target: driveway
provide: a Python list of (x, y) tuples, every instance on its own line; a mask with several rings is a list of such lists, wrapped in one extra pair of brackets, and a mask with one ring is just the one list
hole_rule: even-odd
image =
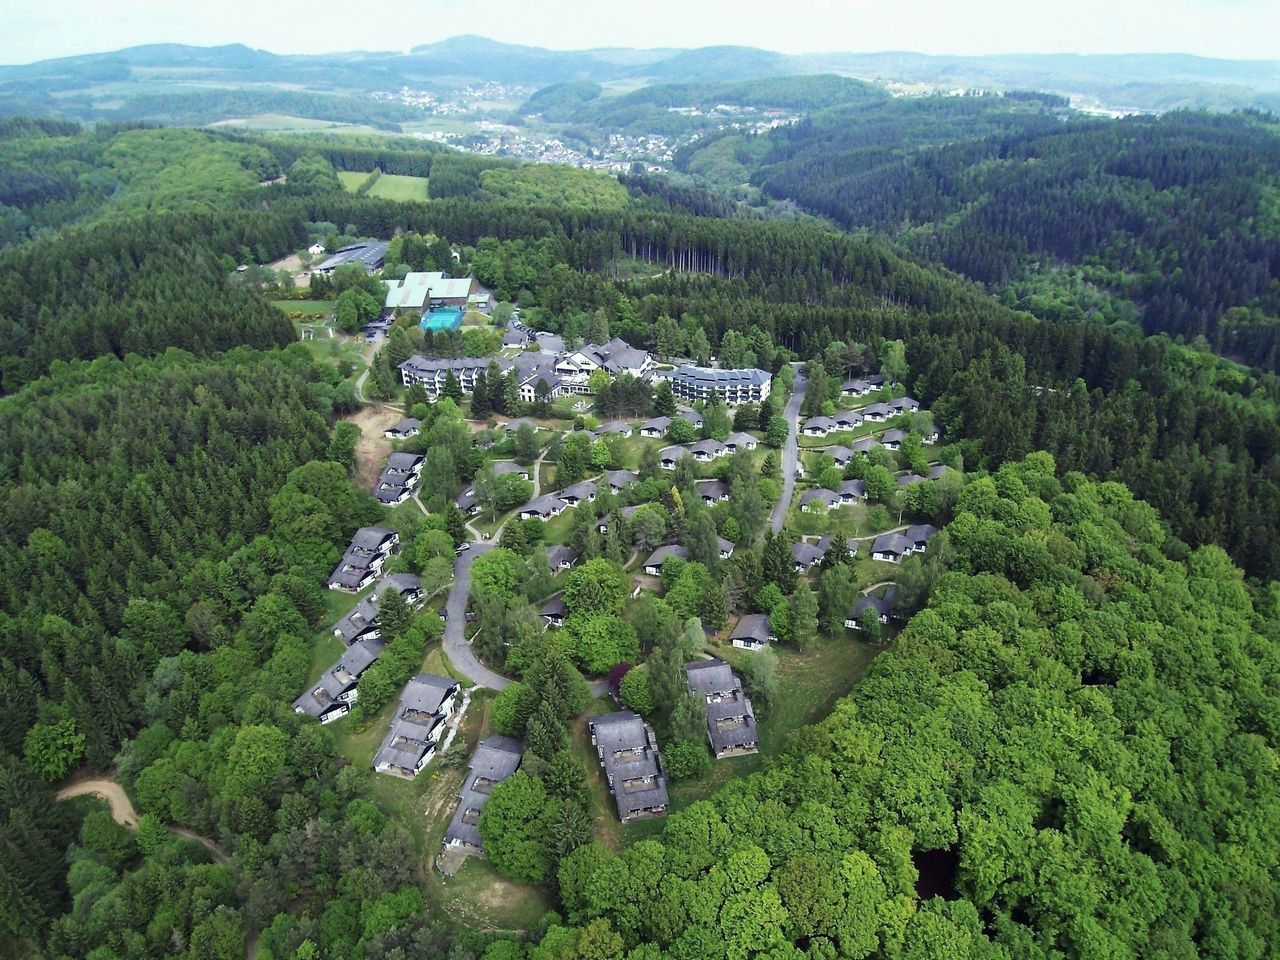
[(476, 557), (493, 548), (493, 543), (473, 542), (470, 549), (456, 557), (454, 570), (455, 578), (446, 602), (447, 615), (443, 640), (443, 648), (454, 668), (477, 686), (500, 690), (508, 686), (511, 681), (497, 674), (480, 663), (474, 654), (466, 637), (467, 627), (465, 616), (470, 590), (470, 568)]
[(798, 460), (798, 447), (797, 440), (799, 413), (804, 400), (807, 384), (802, 367), (796, 364), (796, 377), (792, 394), (784, 409), (783, 416), (787, 420), (789, 430), (787, 439), (782, 449), (781, 469), (783, 480), (782, 493), (771, 514), (770, 527), (775, 534), (782, 530), (794, 493), (796, 468)]

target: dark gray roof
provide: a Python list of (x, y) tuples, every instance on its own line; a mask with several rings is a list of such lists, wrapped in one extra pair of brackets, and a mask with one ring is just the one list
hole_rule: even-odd
[(713, 456), (718, 455), (724, 452), (725, 448), (721, 442), (711, 438), (707, 438), (696, 442), (691, 445), (689, 449), (695, 453), (705, 453)]
[(854, 452), (851, 448), (840, 445), (834, 445), (822, 450), (824, 454), (831, 456), (838, 466), (842, 466), (848, 462), (852, 457)]
[(861, 597), (855, 604), (852, 619), (857, 620), (864, 609), (869, 607), (875, 610), (878, 617), (888, 617), (893, 615), (896, 596), (896, 587), (890, 586), (883, 596), (870, 595)]
[(814, 544), (799, 540), (792, 548), (793, 558), (797, 564), (807, 568), (822, 560), (826, 552)]
[(874, 416), (887, 417), (895, 414), (899, 411), (889, 405), (881, 402), (877, 402), (869, 405), (862, 409), (863, 416)]
[(465, 843), (471, 846), (482, 847), (482, 842), (477, 826), (480, 812), (488, 801), (493, 786), (511, 776), (518, 768), (522, 760), (522, 745), (520, 741), (500, 735), (492, 735), (479, 743), (468, 764), (468, 773), (460, 792), (458, 805), (442, 840), (447, 845), (452, 841)]
[(906, 432), (900, 429), (891, 429), (884, 432), (881, 437), (882, 443), (886, 444), (895, 442), (900, 443), (907, 437)]
[(878, 439), (871, 437), (865, 437), (853, 442), (850, 448), (852, 453), (866, 453), (871, 451), (880, 445)]
[(772, 636), (768, 614), (747, 614), (740, 618), (729, 635), (731, 639), (745, 638), (765, 642)]
[(803, 433), (812, 430), (820, 430), (828, 432), (836, 428), (835, 421), (831, 418), (824, 416), (814, 416), (805, 421), (801, 428)]
[(672, 421), (672, 417), (660, 416), (644, 422), (640, 428), (643, 431), (652, 431), (660, 433), (665, 433), (669, 427)]
[(701, 428), (704, 422), (703, 415), (698, 411), (688, 407), (677, 407), (677, 417), (685, 420), (696, 428)]
[(922, 545), (927, 543), (931, 539), (939, 532), (938, 528), (930, 524), (912, 525), (905, 532), (905, 537), (914, 544)]
[(836, 492), (823, 488), (806, 490), (799, 499), (801, 508), (813, 502), (820, 502), (827, 506), (831, 506), (839, 502), (840, 497)]
[(570, 486), (561, 491), (559, 495), (561, 499), (565, 500), (582, 499), (588, 499), (597, 495), (597, 485), (595, 481), (591, 480), (584, 480)]
[(599, 434), (609, 433), (630, 434), (633, 428), (630, 424), (620, 420), (612, 420), (604, 423), (598, 426), (595, 432)]
[(751, 385), (761, 386), (771, 379), (769, 372), (755, 368), (747, 369), (717, 369), (688, 365), (676, 369), (672, 378), (693, 386)]
[(620, 490), (639, 482), (640, 477), (638, 473), (626, 470), (612, 470), (606, 472), (604, 476), (612, 489), (616, 490)]
[(860, 479), (850, 479), (842, 482), (838, 491), (842, 497), (849, 496), (861, 499), (866, 498), (866, 493), (864, 481)]
[(659, 763), (656, 740), (652, 728), (636, 714), (629, 711), (589, 717), (588, 724), (596, 743), (598, 755), (605, 772), (621, 818), (625, 820), (637, 814), (656, 808), (665, 808), (668, 802), (666, 780)]
[[(833, 535), (828, 534), (820, 538), (816, 544), (819, 550), (821, 550), (824, 557), (829, 551), (834, 539)], [(857, 540), (846, 540), (849, 555), (856, 554), (858, 545)]]
[(545, 617), (558, 617), (563, 618), (567, 613), (567, 607), (562, 593), (557, 593), (546, 602), (539, 611), (539, 615)]
[(507, 474), (524, 475), (529, 475), (531, 469), (512, 461), (494, 461), (491, 465), (491, 469), (494, 475), (503, 475)]
[(544, 494), (530, 501), (521, 508), (520, 513), (530, 512), (544, 515), (552, 513), (555, 509), (562, 509), (567, 504), (556, 494)]
[(421, 421), (417, 419), (407, 417), (402, 419), (390, 428), (388, 432), (400, 434), (407, 434), (417, 430), (421, 427)]
[(911, 486), (920, 483), (925, 482), (925, 478), (919, 475), (912, 473), (906, 473), (895, 478), (896, 484), (901, 487)]
[(688, 552), (686, 548), (678, 544), (661, 546), (654, 550), (644, 562), (643, 567), (660, 566), (668, 559), (675, 557), (681, 559), (688, 559)]
[(400, 706), (374, 759), (375, 767), (387, 763), (403, 769), (413, 769), (428, 750), (434, 746), (437, 730), (445, 722), (440, 710), (445, 698), (459, 689), (459, 684), (452, 679), (425, 673), (416, 676), (409, 681), (401, 695)]
[(666, 460), (678, 461), (682, 457), (690, 454), (690, 447), (685, 445), (671, 445), (663, 448), (660, 452), (661, 459)]
[(350, 546), (357, 549), (371, 551), (379, 551), (386, 541), (395, 536), (394, 532), (385, 528), (373, 526), (359, 528), (351, 538)]
[(571, 565), (577, 561), (579, 556), (578, 552), (567, 546), (549, 546), (545, 548), (547, 557), (549, 563), (553, 569), (557, 568), (561, 563), (567, 563)]
[(731, 432), (725, 440), (725, 445), (734, 447), (745, 446), (758, 445), (759, 441), (753, 435), (743, 432)]
[(327, 272), (347, 264), (358, 264), (365, 268), (366, 272), (370, 272), (383, 264), (389, 243), (381, 241), (354, 244), (340, 248), (315, 268), (316, 271)]
[(929, 469), (928, 479), (933, 480), (939, 479), (954, 472), (951, 468), (944, 464), (935, 464)]
[(719, 499), (729, 496), (730, 490), (729, 486), (725, 481), (717, 479), (699, 480), (695, 485), (696, 490), (699, 496), (704, 498)]
[(694, 661), (686, 665), (685, 670), (688, 688), (691, 693), (702, 696), (709, 694), (727, 693), (741, 688), (741, 682), (732, 669), (725, 661), (716, 658)]
[(874, 539), (872, 553), (887, 553), (897, 555), (904, 555), (912, 549), (914, 543), (899, 533), (881, 534)]
[(294, 708), (309, 716), (320, 718), (339, 702), (338, 698), (356, 687), (359, 678), (377, 659), (386, 647), (380, 639), (365, 639), (355, 643), (345, 651), (336, 663), (322, 674), (315, 684), (293, 702)]

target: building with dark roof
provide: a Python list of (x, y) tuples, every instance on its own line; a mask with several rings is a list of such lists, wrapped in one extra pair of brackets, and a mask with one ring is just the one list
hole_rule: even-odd
[(366, 638), (353, 643), (342, 655), (336, 664), (324, 672), (314, 686), (296, 699), (293, 703), (294, 712), (315, 718), (322, 724), (327, 724), (347, 715), (357, 699), (359, 677), (377, 660), (386, 645), (378, 638)]
[(656, 738), (653, 728), (632, 711), (621, 711), (615, 713), (589, 717), (588, 729), (609, 787), (615, 801), (620, 821), (626, 823), (640, 818), (662, 816), (667, 813), (668, 801), (666, 778), (662, 771)]
[(442, 840), (445, 849), (455, 848), (472, 855), (483, 856), (483, 844), (478, 829), (479, 819), (494, 787), (515, 773), (522, 761), (523, 746), (519, 740), (499, 735), (491, 735), (479, 743), (468, 764), (467, 775), (459, 794), (459, 802)]
[(890, 618), (895, 615), (896, 587), (891, 585), (882, 596), (869, 595), (861, 597), (855, 604), (852, 614), (844, 622), (846, 627), (852, 629), (862, 629), (861, 620), (865, 610), (870, 609), (874, 611), (878, 621), (882, 624), (887, 624)]
[(351, 264), (361, 266), (368, 275), (382, 268), (389, 243), (381, 241), (372, 241), (354, 244), (340, 248), (320, 264), (312, 268), (313, 272), (329, 275), (339, 267)]
[(388, 529), (379, 527), (362, 527), (356, 531), (341, 559), (328, 580), (328, 588), (350, 592), (359, 592), (369, 585), (381, 572), (386, 560), (392, 553), (399, 542), (398, 534)]
[(457, 703), (460, 685), (450, 678), (424, 673), (411, 678), (401, 696), (400, 705), (374, 758), (374, 770), (412, 780), (435, 754), (440, 736)]
[(672, 558), (687, 560), (689, 556), (687, 549), (677, 544), (661, 546), (654, 550), (644, 563), (644, 572), (652, 576), (659, 576), (665, 563)]
[(751, 650), (760, 650), (777, 639), (772, 633), (768, 614), (749, 614), (741, 617), (730, 633), (731, 644), (735, 647)]
[(758, 734), (753, 708), (742, 687), (741, 681), (727, 663), (717, 658), (686, 664), (685, 669), (689, 692), (703, 702), (706, 713), (709, 742), (713, 753), (717, 759), (757, 752)]
[(687, 365), (677, 368), (671, 376), (672, 391), (676, 397), (689, 402), (707, 400), (716, 395), (729, 406), (749, 402), (759, 402), (768, 397), (771, 384), (771, 375), (766, 371), (758, 369), (719, 369)]

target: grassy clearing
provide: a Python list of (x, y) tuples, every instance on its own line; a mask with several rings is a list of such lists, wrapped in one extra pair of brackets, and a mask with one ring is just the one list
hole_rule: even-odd
[(369, 176), (368, 172), (352, 171), (338, 171), (337, 175), (344, 189), (349, 192), (354, 192)]
[(287, 314), (301, 314), (318, 317), (327, 317), (333, 313), (335, 306), (334, 301), (318, 300), (273, 300), (272, 304)]
[(308, 674), (307, 689), (316, 682), (324, 671), (333, 665), (342, 655), (345, 647), (341, 640), (329, 631), (317, 634), (317, 639), (313, 644)]
[(424, 201), (428, 198), (428, 178), (399, 175), (383, 174), (369, 191), (369, 196), (403, 202)]

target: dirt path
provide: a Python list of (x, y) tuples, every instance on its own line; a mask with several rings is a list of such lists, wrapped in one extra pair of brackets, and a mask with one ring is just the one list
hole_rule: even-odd
[[(138, 815), (128, 795), (117, 781), (106, 778), (87, 778), (72, 781), (59, 789), (54, 798), (60, 801), (79, 796), (92, 795), (100, 798), (107, 802), (114, 820), (132, 830), (138, 827)], [(215, 861), (221, 865), (231, 867), (230, 858), (212, 841), (181, 825), (169, 824), (168, 829), (176, 836), (198, 842), (207, 849)]]
[(361, 489), (372, 490), (391, 451), (391, 441), (384, 436), (384, 431), (403, 418), (398, 411), (380, 405), (369, 404), (345, 418), (358, 426), (361, 432), (356, 444), (356, 483)]

